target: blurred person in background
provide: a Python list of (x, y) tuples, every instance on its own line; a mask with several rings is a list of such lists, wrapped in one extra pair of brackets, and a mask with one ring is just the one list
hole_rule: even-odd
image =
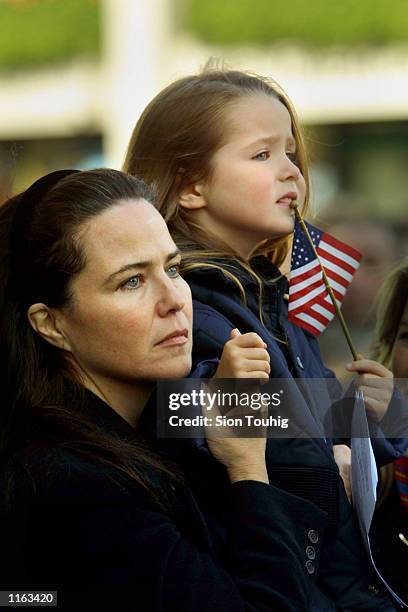
[[(371, 530), (374, 552), (376, 560), (384, 575), (397, 593), (408, 602), (408, 453), (393, 463), (380, 469), (379, 496)], [(377, 300), (377, 318), (374, 347), (372, 357), (393, 370), (396, 379), (401, 379), (402, 388), (408, 397), (408, 258), (405, 258), (387, 277), (381, 288)]]
[[(329, 232), (339, 239), (359, 250), (362, 254), (360, 265), (342, 303), (342, 311), (350, 331), (353, 341), (359, 352), (365, 354), (369, 352), (372, 340), (372, 331), (375, 319), (372, 308), (374, 300), (385, 277), (398, 258), (398, 241), (391, 228), (387, 228), (384, 224), (362, 221), (351, 223), (343, 221), (330, 226)], [(322, 336), (320, 342), (327, 366), (334, 370), (339, 378), (346, 379), (343, 365), (349, 356), (349, 350), (339, 324), (336, 322), (327, 328)], [(335, 353), (332, 347), (336, 347)]]

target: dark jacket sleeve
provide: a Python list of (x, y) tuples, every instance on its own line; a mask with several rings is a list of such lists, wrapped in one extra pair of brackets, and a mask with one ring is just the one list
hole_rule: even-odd
[(110, 480), (101, 468), (90, 469), (68, 459), (53, 465), (48, 482), (39, 485), (29, 500), (20, 489), (19, 500), (25, 506), (15, 509), (14, 520), (23, 513), (28, 513), (23, 557), (25, 580), (21, 588), (58, 589), (58, 609), (78, 609), (84, 605), (95, 607), (110, 604), (113, 609), (128, 610), (189, 612), (194, 611), (228, 612), (286, 610), (295, 612), (306, 609), (313, 578), (306, 552), (310, 531), (321, 541), (326, 514), (305, 501), (299, 508), (299, 499), (268, 485), (253, 481), (242, 481), (230, 487), (231, 512), (226, 549), (222, 564), (214, 558), (210, 548), (203, 545), (204, 520), (199, 512), (185, 511), (185, 521), (180, 524), (150, 498), (143, 488), (133, 485), (128, 489)]

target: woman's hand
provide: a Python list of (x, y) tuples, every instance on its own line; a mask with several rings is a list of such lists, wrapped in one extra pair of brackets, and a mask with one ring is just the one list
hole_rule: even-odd
[(357, 388), (363, 392), (367, 414), (374, 420), (380, 422), (386, 414), (393, 391), (393, 373), (378, 362), (364, 358), (361, 354), (357, 354), (358, 359), (347, 365), (347, 370), (358, 373), (356, 380)]
[(346, 445), (339, 444), (333, 446), (334, 459), (339, 469), (340, 475), (343, 481), (344, 486), (346, 494), (350, 503), (351, 503), (352, 499), (351, 476), (351, 449)]
[(257, 333), (253, 332), (246, 333), (241, 335), (238, 329), (234, 328), (231, 332), (230, 340), (225, 343), (219, 365), (215, 373), (214, 378), (246, 378), (269, 379), (270, 369), (270, 358), (266, 349), (266, 345)]
[(207, 441), (211, 454), (226, 467), (230, 479), (232, 483), (242, 480), (254, 480), (266, 483), (269, 483), (265, 459), (266, 437), (253, 438), (235, 437), (213, 437), (207, 430)]

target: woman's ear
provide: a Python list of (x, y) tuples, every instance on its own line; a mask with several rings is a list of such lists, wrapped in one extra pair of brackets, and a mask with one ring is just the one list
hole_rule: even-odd
[(179, 205), (186, 209), (195, 210), (205, 207), (207, 205), (206, 200), (203, 193), (204, 189), (202, 184), (191, 184), (185, 187), (185, 188), (179, 195), (178, 201)]
[(63, 350), (71, 351), (70, 345), (61, 328), (57, 315), (48, 307), (42, 303), (37, 303), (30, 306), (27, 312), (29, 323), (36, 332), (49, 343)]

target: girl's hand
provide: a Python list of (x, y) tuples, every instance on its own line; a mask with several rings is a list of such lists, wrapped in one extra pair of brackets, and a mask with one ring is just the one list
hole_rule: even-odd
[(357, 354), (358, 360), (346, 365), (347, 371), (359, 373), (356, 379), (357, 387), (363, 392), (367, 414), (377, 422), (381, 421), (386, 414), (393, 391), (393, 373), (378, 362), (366, 359), (361, 354)]
[(266, 345), (257, 333), (252, 332), (246, 333), (241, 335), (238, 329), (234, 328), (231, 332), (230, 340), (225, 343), (219, 365), (215, 373), (214, 378), (246, 378), (269, 379), (270, 369), (270, 358), (266, 349)]
[(345, 445), (340, 444), (333, 446), (334, 459), (339, 469), (340, 475), (343, 481), (344, 486), (346, 494), (350, 503), (351, 503), (352, 499), (351, 476), (351, 449)]

